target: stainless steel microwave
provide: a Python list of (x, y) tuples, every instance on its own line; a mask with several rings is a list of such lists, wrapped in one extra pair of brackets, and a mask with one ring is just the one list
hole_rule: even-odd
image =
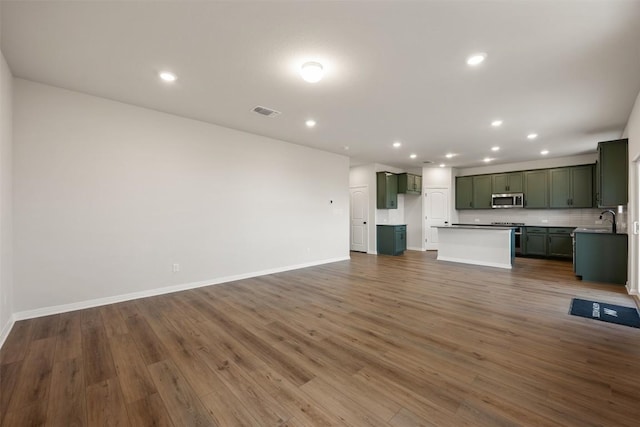
[(492, 194), (492, 208), (520, 208), (524, 207), (524, 197), (523, 193), (510, 193), (508, 194)]

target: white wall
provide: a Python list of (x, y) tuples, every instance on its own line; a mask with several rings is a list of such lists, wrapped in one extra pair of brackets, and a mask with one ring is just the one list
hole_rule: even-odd
[[(123, 295), (156, 292), (158, 288), (200, 284), (348, 258), (349, 162), (347, 157), (40, 84), (18, 79), (14, 81), (14, 251), (15, 311), (25, 311)], [(180, 272), (172, 272), (172, 264), (180, 263)]]
[[(624, 134), (629, 140), (629, 193), (628, 216), (629, 225), (636, 221), (640, 221), (640, 193), (638, 167), (640, 163), (640, 95), (639, 93), (626, 127)], [(638, 281), (640, 280), (639, 271), (640, 250), (639, 249), (639, 236), (635, 234), (630, 233), (629, 244), (629, 282), (628, 289), (630, 293), (637, 296), (639, 292), (639, 286)], [(640, 306), (640, 300), (637, 301)]]
[(12, 206), (12, 119), (13, 80), (11, 72), (1, 52), (0, 53), (0, 346), (8, 333), (11, 325), (11, 317), (13, 313), (13, 294), (12, 249), (13, 245)]

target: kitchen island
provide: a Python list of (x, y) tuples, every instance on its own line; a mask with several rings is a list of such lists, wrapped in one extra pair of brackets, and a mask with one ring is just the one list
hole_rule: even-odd
[(507, 269), (511, 269), (515, 258), (515, 236), (514, 227), (478, 226), (471, 226), (460, 225), (456, 226), (445, 226), (437, 227), (439, 240), (437, 260), (455, 262), (494, 267)]

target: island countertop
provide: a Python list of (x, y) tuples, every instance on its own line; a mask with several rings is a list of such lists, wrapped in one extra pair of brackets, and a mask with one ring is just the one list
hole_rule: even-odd
[(461, 225), (439, 226), (435, 226), (435, 228), (446, 228), (469, 229), (477, 229), (498, 230), (511, 230), (519, 227), (517, 226), (508, 226), (502, 225), (498, 226), (486, 225), (465, 225), (459, 224)]

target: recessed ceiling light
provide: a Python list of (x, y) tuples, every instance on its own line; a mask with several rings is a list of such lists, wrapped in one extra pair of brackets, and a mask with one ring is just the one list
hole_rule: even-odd
[(418, 156), (417, 155), (412, 153), (411, 155), (410, 153), (410, 158), (414, 159)]
[(486, 53), (477, 53), (468, 57), (466, 63), (471, 66), (476, 66), (480, 64), (485, 60), (487, 56)]
[(495, 120), (491, 122), (491, 126), (494, 127), (500, 127), (503, 123), (503, 121), (501, 120)]
[(302, 78), (306, 81), (310, 83), (315, 83), (321, 80), (323, 76), (323, 67), (321, 63), (315, 62), (305, 62), (301, 67), (300, 71)]
[(172, 73), (167, 71), (164, 71), (159, 73), (159, 76), (163, 81), (168, 82), (174, 82), (177, 78), (177, 76), (176, 75)]
[(538, 136), (539, 135), (535, 133), (531, 133), (527, 135), (527, 138), (531, 140), (536, 139)]
[(446, 158), (450, 158), (454, 157), (454, 154), (453, 153), (449, 153), (445, 155)]
[(445, 167), (445, 165), (446, 164), (442, 163), (439, 165), (441, 168)]
[(396, 148), (398, 148), (402, 145), (401, 142), (397, 141), (393, 143), (393, 147)]
[(495, 152), (500, 150), (500, 147), (499, 146), (495, 146), (490, 149)]
[(539, 153), (542, 155), (546, 155), (549, 154), (549, 150), (543, 150)]
[(489, 162), (493, 160), (492, 158), (487, 157), (482, 160), (485, 162)]
[(345, 145), (344, 147), (343, 147), (345, 151), (347, 151), (351, 148), (350, 147)]
[(315, 126), (316, 125), (316, 121), (312, 119), (310, 119), (305, 122), (305, 123), (307, 127), (311, 128)]

